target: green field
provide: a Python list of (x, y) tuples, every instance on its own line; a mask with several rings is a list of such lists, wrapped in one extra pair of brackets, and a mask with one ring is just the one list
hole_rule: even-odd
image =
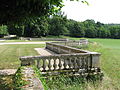
[[(92, 39), (88, 38), (90, 42), (95, 42), (91, 44), (87, 47), (89, 48), (83, 48), (90, 51), (94, 51), (102, 53), (101, 54), (100, 62), (101, 64), (101, 68), (104, 74), (103, 80), (99, 82), (100, 81), (96, 82), (87, 82), (83, 84), (78, 84), (78, 83), (75, 85), (70, 85), (66, 86), (65, 84), (62, 84), (61, 88), (59, 85), (60, 84), (59, 80), (55, 82), (53, 80), (53, 82), (57, 84), (58, 84), (58, 85), (60, 89), (61, 90), (120, 90), (120, 59), (119, 61), (120, 57), (120, 39)], [(69, 38), (74, 40), (78, 40), (81, 38)], [(66, 82), (66, 78), (64, 81)], [(59, 84), (57, 83), (56, 82), (59, 82)], [(68, 81), (67, 83), (69, 83)], [(55, 87), (54, 85), (53, 87)], [(50, 85), (51, 87), (51, 84)]]
[(4, 69), (11, 68), (9, 69), (14, 68), (18, 68), (20, 66), (20, 62), (19, 57), (22, 56), (26, 56), (30, 55), (28, 56), (34, 55), (38, 55), (38, 53), (33, 49), (36, 48), (40, 48), (44, 47), (44, 45), (40, 45), (39, 44), (35, 45), (0, 45), (0, 69)]
[[(39, 40), (34, 41), (26, 40), (21, 40), (17, 39), (15, 40), (10, 40), (0, 41), (0, 43), (4, 43), (15, 42), (44, 42), (42, 41), (37, 41)], [(48, 41), (43, 41), (46, 42), (50, 42)]]
[(93, 51), (97, 51), (101, 53), (102, 54), (101, 57), (101, 67), (105, 75), (105, 79), (107, 77), (109, 79), (108, 82), (105, 83), (108, 83), (108, 86), (110, 90), (120, 90), (120, 39), (90, 39), (88, 40), (96, 42), (100, 45), (96, 46), (99, 48), (94, 48), (96, 47), (91, 48), (91, 51), (93, 48)]
[[(66, 88), (67, 86), (62, 84), (61, 88), (60, 90), (84, 90), (82, 89), (89, 90), (120, 90), (120, 58), (120, 39), (89, 39), (90, 42), (97, 42), (97, 43), (90, 44), (89, 47), (85, 49), (87, 50), (100, 52), (101, 54), (101, 68), (104, 74), (104, 77), (102, 82), (98, 82), (94, 83), (94, 84), (90, 82), (91, 83), (87, 83), (84, 85), (79, 85), (79, 84), (76, 86), (68, 86), (68, 88)], [(44, 45), (40, 45), (36, 44), (38, 45), (0, 45), (0, 69), (11, 68), (18, 68), (20, 65), (19, 56), (34, 55), (38, 55), (38, 53), (33, 49), (36, 48), (44, 47)], [(77, 40), (81, 39), (79, 38), (73, 38), (71, 39)], [(81, 89), (80, 88), (81, 86)]]

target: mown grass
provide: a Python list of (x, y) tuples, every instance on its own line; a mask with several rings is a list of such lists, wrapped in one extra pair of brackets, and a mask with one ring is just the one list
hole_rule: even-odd
[(100, 52), (101, 52), (102, 56), (101, 57), (101, 67), (105, 74), (111, 81), (112, 82), (109, 82), (113, 84), (109, 86), (112, 87), (110, 88), (114, 87), (113, 90), (120, 90), (120, 39), (90, 39), (90, 41), (94, 41), (100, 44), (101, 45), (101, 49), (97, 50)]
[[(11, 69), (9, 68), (13, 69), (12, 68), (16, 69), (19, 68), (20, 64), (20, 62), (19, 57), (22, 56), (27, 56), (31, 55), (29, 56), (33, 55), (31, 56), (36, 55), (40, 55), (33, 49), (36, 48), (42, 48), (46, 45), (37, 44), (35, 45), (28, 44), (30, 45), (0, 45), (0, 69)], [(5, 76), (1, 75), (3, 76), (0, 75), (0, 90), (13, 90), (14, 84), (12, 80), (13, 78), (13, 76)]]
[[(90, 45), (89, 46), (88, 48), (85, 48), (90, 51), (94, 51), (102, 53), (101, 54), (101, 68), (104, 74), (105, 75), (103, 80), (102, 83), (101, 83), (90, 84), (89, 87), (90, 90), (120, 90), (120, 59), (119, 61), (120, 55), (120, 39), (89, 39), (90, 42), (98, 42)], [(95, 85), (97, 84), (97, 86)]]
[(17, 42), (50, 42), (48, 41), (40, 41), (38, 40), (34, 41), (26, 40), (21, 40), (17, 39), (15, 40), (8, 40), (0, 41), (0, 43), (4, 43)]
[[(59, 80), (60, 79), (56, 79), (57, 84), (51, 80), (47, 80), (49, 81), (49, 83), (47, 82), (52, 90), (56, 89), (53, 87), (59, 88), (56, 90), (120, 90), (120, 59), (119, 61), (120, 55), (120, 39), (89, 39), (90, 42), (98, 42), (96, 43), (90, 44), (88, 48), (84, 48), (87, 50), (99, 52), (101, 53), (101, 60), (100, 58), (101, 64), (101, 68), (104, 74), (104, 77), (102, 81), (94, 82), (96, 83), (91, 82), (87, 82), (83, 84), (79, 83), (73, 84), (74, 85), (65, 84), (67, 83), (65, 78), (63, 78), (63, 82), (64, 80), (65, 82), (64, 84), (60, 82), (59, 82), (62, 78)], [(1, 45), (0, 48), (0, 56), (1, 54), (0, 61), (0, 69), (7, 68), (16, 68), (20, 65), (20, 61), (18, 59), (19, 56), (33, 55), (37, 55), (37, 52), (32, 49), (38, 47), (43, 47), (44, 45), (40, 46), (42, 45)], [(78, 40), (81, 38), (72, 38), (70, 39)]]
[[(87, 81), (84, 83), (76, 82), (80, 80), (78, 77), (75, 82), (71, 81), (75, 84), (72, 85), (68, 83), (72, 82), (63, 77), (58, 78), (60, 79), (51, 80), (51, 79), (47, 81), (48, 87), (49, 85), (50, 90), (57, 90), (55, 89), (60, 90), (120, 90), (120, 59), (119, 61), (120, 55), (120, 40), (118, 39), (89, 39), (90, 42), (97, 42), (95, 43), (90, 44), (87, 48), (83, 48), (90, 51), (93, 51), (101, 53), (100, 64), (101, 62), (101, 68), (104, 74), (103, 80), (102, 81), (98, 81), (94, 82), (94, 81), (87, 82)], [(74, 40), (79, 40), (80, 38), (75, 39), (74, 37)], [(62, 83), (61, 81), (62, 79)]]
[(19, 57), (22, 56), (27, 56), (40, 55), (33, 49), (36, 48), (41, 48), (45, 46), (40, 44), (34, 45), (30, 44), (28, 45), (0, 45), (0, 69), (5, 69), (10, 68), (8, 69), (13, 68), (18, 68), (20, 66), (20, 62)]

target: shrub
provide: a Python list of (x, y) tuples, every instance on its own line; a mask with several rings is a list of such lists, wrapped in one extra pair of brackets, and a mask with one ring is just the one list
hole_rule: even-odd
[(8, 30), (6, 25), (2, 25), (1, 27), (0, 25), (0, 37), (4, 37), (3, 36), (8, 34)]

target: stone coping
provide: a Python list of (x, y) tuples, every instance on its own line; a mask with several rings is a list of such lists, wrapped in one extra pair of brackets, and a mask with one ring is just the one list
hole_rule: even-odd
[[(92, 52), (85, 50), (74, 48), (72, 47), (59, 44), (56, 44), (61, 42), (46, 42), (46, 44), (50, 44), (63, 47), (70, 49), (77, 50), (84, 53), (97, 54), (101, 54), (97, 52)], [(67, 42), (66, 41), (66, 43), (67, 43)], [(69, 42), (68, 41), (68, 43), (69, 43)], [(46, 48), (47, 48), (47, 47), (46, 46)]]

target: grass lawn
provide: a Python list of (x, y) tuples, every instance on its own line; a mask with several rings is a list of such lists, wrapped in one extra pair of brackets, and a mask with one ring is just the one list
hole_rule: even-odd
[(120, 90), (120, 39), (90, 39), (90, 41), (94, 41), (98, 43), (102, 46), (102, 48), (98, 50), (98, 51), (102, 53), (101, 62), (101, 67), (106, 75), (109, 77), (110, 77), (111, 81), (115, 82), (113, 84), (114, 87), (115, 85), (116, 89), (116, 90)]
[[(87, 48), (85, 49), (92, 51), (100, 52), (102, 54), (101, 57), (101, 67), (104, 74), (105, 75), (103, 81), (101, 82), (97, 82), (93, 84), (94, 83), (88, 83), (84, 85), (78, 85), (80, 84), (73, 86), (68, 86), (61, 84), (61, 89), (57, 89), (60, 90), (120, 90), (120, 39), (90, 39), (88, 40), (92, 42), (96, 42), (99, 44), (91, 45)], [(38, 45), (0, 45), (0, 69), (9, 68), (18, 68), (20, 64), (19, 58), (18, 58), (19, 56), (34, 55), (38, 55), (34, 48), (43, 47), (44, 47), (44, 45), (40, 45), (36, 44)], [(81, 38), (72, 38), (70, 39), (78, 40)]]
[(93, 42), (97, 42), (98, 44), (99, 45), (90, 46), (92, 47), (87, 49), (91, 51), (96, 51), (101, 53), (102, 54), (101, 57), (101, 66), (102, 70), (104, 73), (106, 81), (104, 82), (103, 89), (106, 90), (120, 90), (120, 39), (89, 39), (89, 41)]
[[(86, 49), (86, 50), (100, 52), (101, 54), (101, 60), (100, 58), (101, 64), (101, 68), (104, 74), (104, 76), (103, 80), (99, 82), (100, 81), (96, 82), (87, 82), (83, 84), (76, 83), (78, 84), (74, 85), (71, 85), (73, 86), (69, 85), (67, 87), (67, 84), (61, 84), (63, 85), (59, 87), (60, 89), (58, 90), (120, 90), (120, 39), (92, 39), (88, 38), (90, 42), (98, 42), (96, 43), (91, 45), (87, 48)], [(81, 38), (71, 38), (70, 39), (78, 40)], [(58, 83), (58, 87), (60, 84), (59, 80), (53, 83), (59, 82)], [(67, 81), (65, 80), (64, 80), (65, 82)], [(50, 85), (51, 87), (51, 84)], [(54, 88), (54, 85), (53, 86)]]
[(41, 48), (45, 46), (46, 45), (40, 45), (42, 44), (38, 45), (40, 44), (34, 45), (28, 44), (30, 45), (0, 45), (0, 69), (13, 68), (18, 68), (20, 66), (20, 62), (19, 57), (21, 56), (38, 55), (38, 53), (33, 49), (36, 48)]
[(19, 40), (15, 39), (17, 40), (10, 40), (0, 41), (0, 43), (4, 43), (15, 42), (50, 42), (48, 41), (36, 41), (24, 40)]

